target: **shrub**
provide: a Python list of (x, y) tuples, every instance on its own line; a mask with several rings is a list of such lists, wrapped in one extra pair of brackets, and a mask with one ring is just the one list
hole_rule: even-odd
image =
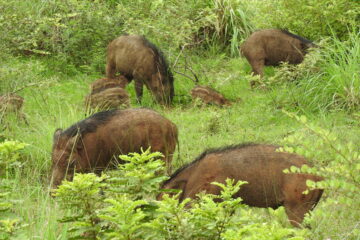
[(73, 64), (86, 70), (91, 66), (103, 71), (105, 59), (105, 50), (108, 42), (114, 38), (122, 32), (121, 26), (123, 22), (119, 14), (114, 14), (114, 9), (109, 8), (107, 5), (97, 1), (93, 2), (73, 0), (59, 1), (37, 1), (39, 0), (21, 2), (13, 1), (6, 1), (0, 0), (0, 7), (2, 14), (0, 18), (0, 26), (2, 30), (2, 34), (0, 45), (1, 46), (13, 53), (27, 55), (33, 54), (45, 56), (49, 55), (56, 58), (61, 64), (66, 65)]
[(94, 70), (104, 72), (104, 65), (107, 45), (113, 39), (126, 32), (133, 34), (143, 34), (163, 50), (174, 49), (186, 45), (207, 45), (218, 44), (225, 50), (229, 44), (231, 55), (237, 55), (239, 41), (247, 36), (252, 28), (250, 21), (250, 14), (244, 0), (175, 1), (171, 0), (159, 1), (146, 1), (142, 0), (128, 1), (84, 1), (76, 0), (54, 1), (43, 1), (37, 0), (21, 2), (0, 0), (0, 27), (2, 31), (0, 46), (12, 54), (49, 56), (49, 63), (53, 69), (55, 67), (61, 69), (75, 65), (83, 71)]
[(300, 35), (316, 41), (326, 36), (332, 37), (334, 32), (337, 38), (344, 40), (348, 35), (348, 29), (357, 24), (359, 20), (360, 5), (358, 4), (357, 0), (275, 0), (272, 1), (257, 1), (254, 7), (258, 8), (256, 16), (257, 21), (255, 23), (258, 28), (283, 28), (291, 30)]
[[(232, 239), (233, 234), (250, 239), (264, 239), (268, 237), (278, 238), (287, 237), (295, 237), (291, 239), (304, 239), (308, 231), (289, 228), (276, 221), (269, 225), (263, 224), (264, 219), (255, 214), (246, 206), (241, 203), (241, 198), (232, 198), (244, 182), (227, 179), (224, 184), (216, 183), (222, 190), (219, 196), (208, 194), (200, 194), (197, 200), (186, 199), (180, 203), (177, 195), (170, 197), (165, 194), (162, 201), (154, 201), (151, 197), (158, 191), (160, 180), (166, 177), (156, 175), (160, 170), (164, 170), (163, 161), (159, 159), (160, 153), (152, 153), (148, 150), (140, 154), (136, 153), (120, 157), (128, 162), (121, 166), (117, 173), (111, 177), (98, 177), (93, 174), (77, 174), (72, 182), (65, 181), (56, 192), (60, 205), (69, 210), (68, 214), (62, 221), (71, 222), (73, 227), (69, 231), (73, 232), (71, 238), (106, 239), (215, 239)], [(272, 211), (273, 216), (279, 215), (280, 210)], [(187, 207), (191, 204), (191, 208)]]
[(68, 231), (72, 233), (76, 237), (80, 237), (85, 235), (90, 239), (97, 239), (101, 228), (98, 217), (99, 211), (102, 207), (102, 203), (105, 197), (100, 194), (101, 189), (107, 185), (103, 182), (106, 176), (98, 177), (94, 174), (90, 173), (91, 174), (75, 174), (73, 181), (71, 182), (64, 180), (56, 191), (55, 196), (57, 201), (61, 204), (62, 208), (71, 210), (68, 214), (59, 221), (62, 222), (71, 222), (72, 226)]
[[(356, 111), (360, 109), (360, 83), (358, 75), (360, 68), (358, 61), (360, 57), (360, 33), (353, 29), (349, 34), (348, 40), (343, 42), (336, 38), (332, 40), (328, 39), (322, 43), (320, 48), (314, 49), (306, 55), (304, 61), (298, 65), (283, 64), (280, 68), (276, 69), (273, 77), (262, 79), (264, 85), (273, 87), (274, 91), (274, 97), (278, 102), (285, 101), (286, 105), (307, 111), (341, 110)], [(278, 89), (281, 88), (280, 95)]]
[(28, 144), (22, 143), (17, 141), (5, 140), (4, 142), (0, 143), (0, 176), (5, 176), (6, 179), (9, 179), (11, 174), (15, 168), (18, 168), (22, 166), (22, 164), (20, 161), (20, 150), (24, 149)]
[(3, 240), (11, 239), (15, 237), (20, 237), (20, 230), (26, 226), (12, 211), (14, 207), (14, 201), (11, 197), (12, 191), (12, 187), (15, 183), (13, 176), (13, 170), (21, 166), (20, 157), (20, 150), (24, 149), (27, 144), (14, 141), (5, 140), (5, 141), (0, 143), (0, 215), (0, 239)]
[[(324, 177), (324, 181), (318, 182), (307, 181), (309, 188), (321, 188), (325, 190), (325, 194), (332, 197), (330, 198), (323, 197), (326, 207), (318, 209), (314, 213), (313, 217), (306, 220), (315, 228), (321, 228), (321, 218), (326, 219), (327, 222), (332, 223), (336, 222), (338, 218), (344, 219), (343, 215), (347, 215), (347, 220), (343, 229), (349, 229), (346, 233), (347, 239), (356, 239), (359, 235), (358, 227), (359, 222), (358, 220), (360, 216), (358, 211), (353, 211), (353, 209), (360, 209), (360, 175), (358, 174), (360, 170), (360, 161), (359, 146), (353, 143), (338, 139), (334, 134), (327, 130), (312, 124), (308, 123), (305, 116), (300, 117), (292, 113), (284, 112), (289, 116), (295, 119), (304, 126), (305, 131), (299, 131), (283, 139), (287, 145), (283, 150), (300, 154), (312, 160), (314, 167), (310, 167), (305, 165), (300, 168), (292, 167), (285, 172), (298, 172), (314, 174)], [(326, 225), (323, 230), (318, 232), (324, 239), (331, 234), (338, 235), (336, 228), (330, 228), (326, 230)], [(311, 133), (315, 139), (310, 139)]]

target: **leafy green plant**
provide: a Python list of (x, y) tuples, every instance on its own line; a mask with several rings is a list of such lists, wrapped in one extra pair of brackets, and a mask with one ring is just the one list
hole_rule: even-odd
[(75, 65), (84, 71), (88, 71), (90, 67), (103, 71), (103, 65), (105, 61), (105, 50), (108, 42), (122, 33), (121, 26), (123, 21), (120, 14), (114, 14), (116, 10), (98, 1), (92, 2), (73, 0), (68, 0), (64, 1), (37, 1), (16, 3), (16, 1), (0, 1), (2, 15), (0, 18), (0, 25), (2, 29), (0, 45), (12, 53), (16, 54), (29, 55), (51, 56), (58, 61), (50, 61), (57, 64), (56, 67), (64, 69), (69, 65)]
[(239, 48), (240, 42), (248, 37), (254, 29), (253, 24), (251, 20), (253, 16), (251, 11), (249, 9), (249, 5), (246, 1), (240, 0), (213, 0), (212, 3), (213, 5), (211, 9), (212, 12), (215, 16), (215, 21), (208, 22), (208, 28), (210, 28), (209, 36), (211, 40), (220, 43), (221, 46), (228, 47), (229, 45), (231, 56), (239, 56)]
[[(239, 189), (244, 182), (240, 181), (234, 184), (234, 180), (227, 179), (226, 184), (214, 183), (222, 189), (220, 196), (205, 194), (199, 195), (199, 199), (194, 203), (190, 199), (186, 199), (181, 202), (178, 201), (178, 194), (172, 197), (165, 194), (162, 201), (158, 202), (159, 207), (156, 211), (156, 218), (148, 225), (159, 234), (158, 239), (220, 239), (225, 230), (232, 227), (238, 226), (239, 222), (234, 219), (236, 219), (235, 210), (240, 207), (241, 198), (234, 198), (232, 197)], [(191, 204), (191, 208), (187, 207)]]
[[(327, 209), (331, 208), (337, 211), (344, 211), (344, 209), (360, 209), (360, 201), (358, 201), (360, 194), (360, 178), (359, 174), (360, 168), (360, 161), (359, 146), (351, 142), (345, 142), (339, 139), (333, 133), (314, 124), (308, 123), (306, 116), (298, 116), (292, 113), (284, 112), (290, 117), (295, 119), (305, 127), (306, 132), (300, 131), (285, 138), (284, 141), (288, 144), (283, 149), (284, 151), (297, 153), (307, 157), (309, 159), (313, 159), (313, 167), (305, 165), (300, 168), (292, 167), (285, 172), (299, 172), (312, 174), (324, 177), (324, 181), (318, 182), (307, 181), (307, 185), (311, 188), (319, 188), (324, 189), (326, 194), (332, 196), (332, 198), (327, 198), (325, 203)], [(318, 219), (316, 215), (325, 218), (336, 218), (339, 213), (334, 211), (330, 213), (325, 209), (319, 209), (314, 217), (306, 220), (316, 226)], [(360, 222), (355, 220), (347, 227), (355, 227), (347, 233), (348, 237), (352, 236), (355, 237), (358, 232), (355, 228)], [(355, 219), (359, 219), (359, 212), (350, 212), (346, 213)], [(314, 135), (315, 139), (309, 139), (309, 133)]]
[(327, 36), (332, 37), (334, 32), (339, 39), (346, 39), (348, 35), (348, 28), (356, 25), (359, 19), (360, 6), (356, 0), (288, 0), (266, 1), (257, 0), (254, 3), (257, 21), (255, 23), (257, 28), (283, 28), (291, 30), (300, 35), (315, 40)]
[(360, 71), (360, 65), (357, 63), (360, 56), (360, 33), (353, 29), (349, 34), (348, 41), (341, 41), (337, 38), (329, 39), (320, 43), (320, 48), (313, 49), (310, 53), (306, 55), (304, 60), (301, 64), (295, 65), (291, 65), (284, 63), (281, 67), (276, 69), (273, 77), (265, 78), (261, 80), (262, 84), (273, 89), (273, 99), (280, 105), (288, 109), (293, 107), (305, 111), (345, 110), (350, 111), (357, 111), (360, 107), (360, 83), (358, 75)]
[(86, 237), (88, 239), (97, 239), (101, 229), (101, 225), (99, 224), (99, 219), (98, 214), (103, 205), (104, 196), (100, 194), (101, 189), (107, 185), (104, 182), (106, 176), (99, 177), (92, 173), (87, 174), (75, 174), (73, 181), (63, 181), (54, 194), (57, 200), (64, 209), (68, 209), (70, 210), (67, 215), (60, 220), (60, 222), (68, 223), (72, 223), (72, 227), (68, 231), (74, 235), (71, 239), (77, 239)]
[[(290, 152), (295, 152), (310, 159), (317, 159), (317, 166), (313, 167), (314, 168), (305, 165), (300, 168), (293, 167), (289, 168), (291, 172), (301, 172), (319, 175), (325, 177), (324, 181), (318, 182), (308, 182), (308, 185), (313, 188), (321, 188), (339, 193), (339, 199), (334, 201), (340, 200), (344, 203), (350, 205), (354, 203), (353, 199), (358, 198), (360, 191), (360, 177), (358, 173), (360, 169), (360, 155), (356, 145), (351, 142), (345, 143), (337, 142), (339, 141), (336, 136), (329, 131), (317, 126), (313, 124), (308, 124), (306, 116), (298, 116), (292, 113), (284, 112), (289, 116), (302, 123), (305, 128), (317, 137), (317, 141), (307, 140), (303, 134), (288, 136), (284, 140), (290, 144), (294, 144), (296, 142), (301, 142), (301, 146), (291, 147), (285, 147), (284, 150)], [(323, 149), (321, 154), (317, 151), (313, 151), (313, 149)]]
[(16, 141), (6, 140), (0, 143), (0, 215), (0, 239), (10, 239), (19, 236), (20, 232), (26, 225), (22, 223), (21, 219), (15, 216), (11, 211), (14, 207), (14, 202), (11, 198), (12, 192), (12, 187), (15, 182), (13, 178), (13, 172), (15, 168), (21, 167), (22, 163), (19, 161), (21, 152), (28, 144), (23, 143)]
[(125, 161), (125, 163), (117, 165), (119, 170), (109, 172), (110, 178), (108, 179), (109, 185), (108, 191), (118, 194), (123, 194), (127, 193), (131, 194), (130, 198), (133, 198), (133, 200), (144, 199), (155, 196), (159, 191), (159, 185), (169, 177), (160, 174), (165, 172), (164, 161), (160, 159), (163, 155), (158, 152), (151, 152), (150, 148), (140, 153), (129, 153), (129, 155), (120, 155), (121, 160)]
[(107, 227), (108, 229), (105, 233), (105, 238), (108, 239), (130, 240), (131, 239), (146, 239), (147, 234), (145, 225), (145, 218), (149, 217), (144, 213), (140, 207), (148, 202), (144, 200), (131, 200), (127, 194), (122, 194), (124, 195), (120, 195), (115, 199), (109, 199), (105, 200), (110, 206), (104, 209), (99, 217), (103, 220), (107, 222)]
[(18, 168), (22, 166), (22, 163), (18, 160), (20, 160), (20, 150), (23, 150), (28, 144), (23, 143), (16, 141), (9, 140), (5, 140), (5, 141), (0, 143), (0, 176), (5, 176), (6, 179), (10, 178), (11, 171), (15, 169), (13, 168)]

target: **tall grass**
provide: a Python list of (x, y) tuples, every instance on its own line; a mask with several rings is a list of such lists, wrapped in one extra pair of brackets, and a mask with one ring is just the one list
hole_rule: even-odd
[(286, 64), (281, 68), (277, 69), (274, 77), (270, 78), (275, 82), (282, 84), (283, 90), (279, 92), (279, 84), (274, 87), (274, 98), (292, 105), (306, 112), (335, 110), (358, 111), (360, 107), (360, 34), (355, 28), (347, 34), (349, 37), (347, 41), (342, 41), (334, 36), (332, 39), (328, 39), (327, 43), (323, 46), (306, 56), (304, 62), (295, 66), (291, 66)]
[(214, 40), (220, 42), (224, 46), (229, 46), (231, 56), (239, 56), (239, 46), (242, 40), (246, 39), (251, 33), (254, 29), (252, 19), (253, 15), (251, 11), (249, 11), (249, 3), (242, 0), (213, 0), (213, 10), (216, 15), (216, 20), (214, 24), (215, 32), (214, 30), (213, 36)]

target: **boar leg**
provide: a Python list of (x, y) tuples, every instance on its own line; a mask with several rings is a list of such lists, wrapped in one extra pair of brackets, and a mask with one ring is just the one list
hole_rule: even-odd
[(168, 176), (169, 175), (170, 176), (172, 172), (172, 155), (170, 155), (167, 153), (163, 160), (164, 160), (166, 168), (166, 172)]
[(106, 66), (106, 77), (110, 79), (114, 79), (115, 78), (116, 70), (116, 65), (112, 62), (114, 61), (108, 61), (107, 65)]
[(140, 105), (142, 99), (143, 91), (143, 82), (140, 80), (135, 79), (135, 89), (137, 100), (137, 101)]
[(255, 76), (256, 75), (261, 75), (259, 76), (263, 77), (263, 69), (265, 64), (265, 60), (263, 59), (258, 59), (250, 61), (251, 67), (252, 65), (252, 70)]
[(306, 213), (310, 211), (312, 207), (312, 204), (308, 204), (304, 203), (305, 204), (291, 203), (287, 203), (285, 202), (284, 206), (288, 217), (291, 224), (296, 227), (300, 227)]
[(314, 206), (315, 202), (313, 198), (318, 198), (317, 191), (310, 191), (307, 195), (302, 193), (307, 189), (306, 182), (306, 175), (296, 175), (288, 176), (287, 185), (286, 183), (283, 189), (284, 197), (284, 206), (290, 222), (294, 227), (300, 227), (306, 213), (310, 211)]

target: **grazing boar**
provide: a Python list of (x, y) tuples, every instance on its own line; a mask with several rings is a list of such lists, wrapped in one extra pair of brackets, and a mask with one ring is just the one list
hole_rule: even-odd
[(130, 101), (129, 94), (123, 88), (115, 87), (113, 88), (108, 88), (103, 90), (103, 91), (88, 95), (85, 99), (85, 105), (93, 109), (96, 108), (102, 110), (113, 109), (121, 107), (127, 108), (130, 107)]
[(176, 125), (156, 112), (150, 109), (138, 108), (139, 109), (114, 110), (99, 112), (73, 125), (66, 130), (58, 129), (54, 132), (52, 152), (52, 189), (56, 188), (64, 178), (71, 180), (73, 176), (74, 172), (92, 172), (99, 173), (103, 170), (110, 167), (115, 167), (117, 163), (121, 163), (117, 157), (121, 154), (127, 154), (131, 152), (141, 152), (141, 148), (146, 149), (150, 146), (152, 151), (158, 151), (163, 153), (168, 173), (171, 173), (171, 166), (172, 156), (176, 146), (178, 134)]
[(109, 88), (116, 88), (114, 87), (121, 88), (125, 88), (129, 82), (128, 81), (124, 76), (120, 75), (113, 79), (103, 78), (97, 80), (92, 83), (90, 87), (91, 89), (91, 94), (95, 94)]
[(317, 47), (311, 41), (291, 33), (285, 30), (274, 29), (258, 30), (251, 34), (247, 40), (241, 45), (241, 52), (246, 58), (250, 64), (255, 75), (263, 76), (263, 66), (277, 66), (281, 62), (287, 62), (291, 64), (298, 64), (302, 62), (309, 47)]
[[(194, 161), (176, 171), (168, 180), (163, 183), (162, 189), (181, 189), (180, 202), (186, 198), (196, 198), (197, 194), (203, 191), (210, 194), (220, 195), (220, 191), (219, 187), (210, 183), (215, 182), (225, 183), (226, 178), (234, 179), (236, 181), (248, 181), (233, 197), (241, 197), (244, 203), (250, 206), (266, 208), (270, 207), (275, 209), (280, 206), (284, 206), (289, 219), (292, 225), (297, 226), (303, 221), (304, 215), (315, 207), (323, 193), (322, 189), (310, 190), (308, 195), (302, 194), (307, 189), (306, 180), (321, 181), (321, 177), (307, 174), (297, 173), (286, 174), (282, 171), (293, 166), (300, 167), (308, 162), (303, 157), (298, 155), (284, 152), (277, 152), (277, 147), (272, 145), (256, 144), (250, 143), (205, 151)], [(159, 194), (158, 199), (162, 199), (162, 194)]]
[(162, 104), (170, 104), (173, 98), (174, 94), (173, 76), (168, 66), (168, 64), (163, 54), (155, 45), (148, 41), (145, 37), (137, 35), (123, 35), (114, 40), (108, 45), (107, 54), (106, 77), (112, 79), (116, 77), (116, 73), (120, 72), (123, 76), (127, 78), (129, 83), (133, 79), (135, 79), (135, 90), (138, 102), (141, 102), (143, 91), (143, 85), (145, 84), (155, 97), (156, 101)]
[(199, 98), (200, 99), (206, 104), (215, 104), (221, 106), (230, 106), (231, 104), (231, 102), (225, 98), (222, 94), (211, 88), (207, 86), (202, 86), (196, 85), (190, 92), (190, 93), (193, 99)]
[[(6, 93), (8, 94), (1, 95), (0, 98), (0, 115), (1, 117), (7, 113), (13, 112), (21, 119), (27, 124), (28, 124), (25, 115), (21, 110), (24, 102), (24, 98), (20, 96), (13, 93)], [(1, 122), (1, 118), (0, 120)]]
[(10, 93), (0, 96), (0, 112), (20, 112), (24, 102), (24, 98), (20, 96), (13, 93)]

